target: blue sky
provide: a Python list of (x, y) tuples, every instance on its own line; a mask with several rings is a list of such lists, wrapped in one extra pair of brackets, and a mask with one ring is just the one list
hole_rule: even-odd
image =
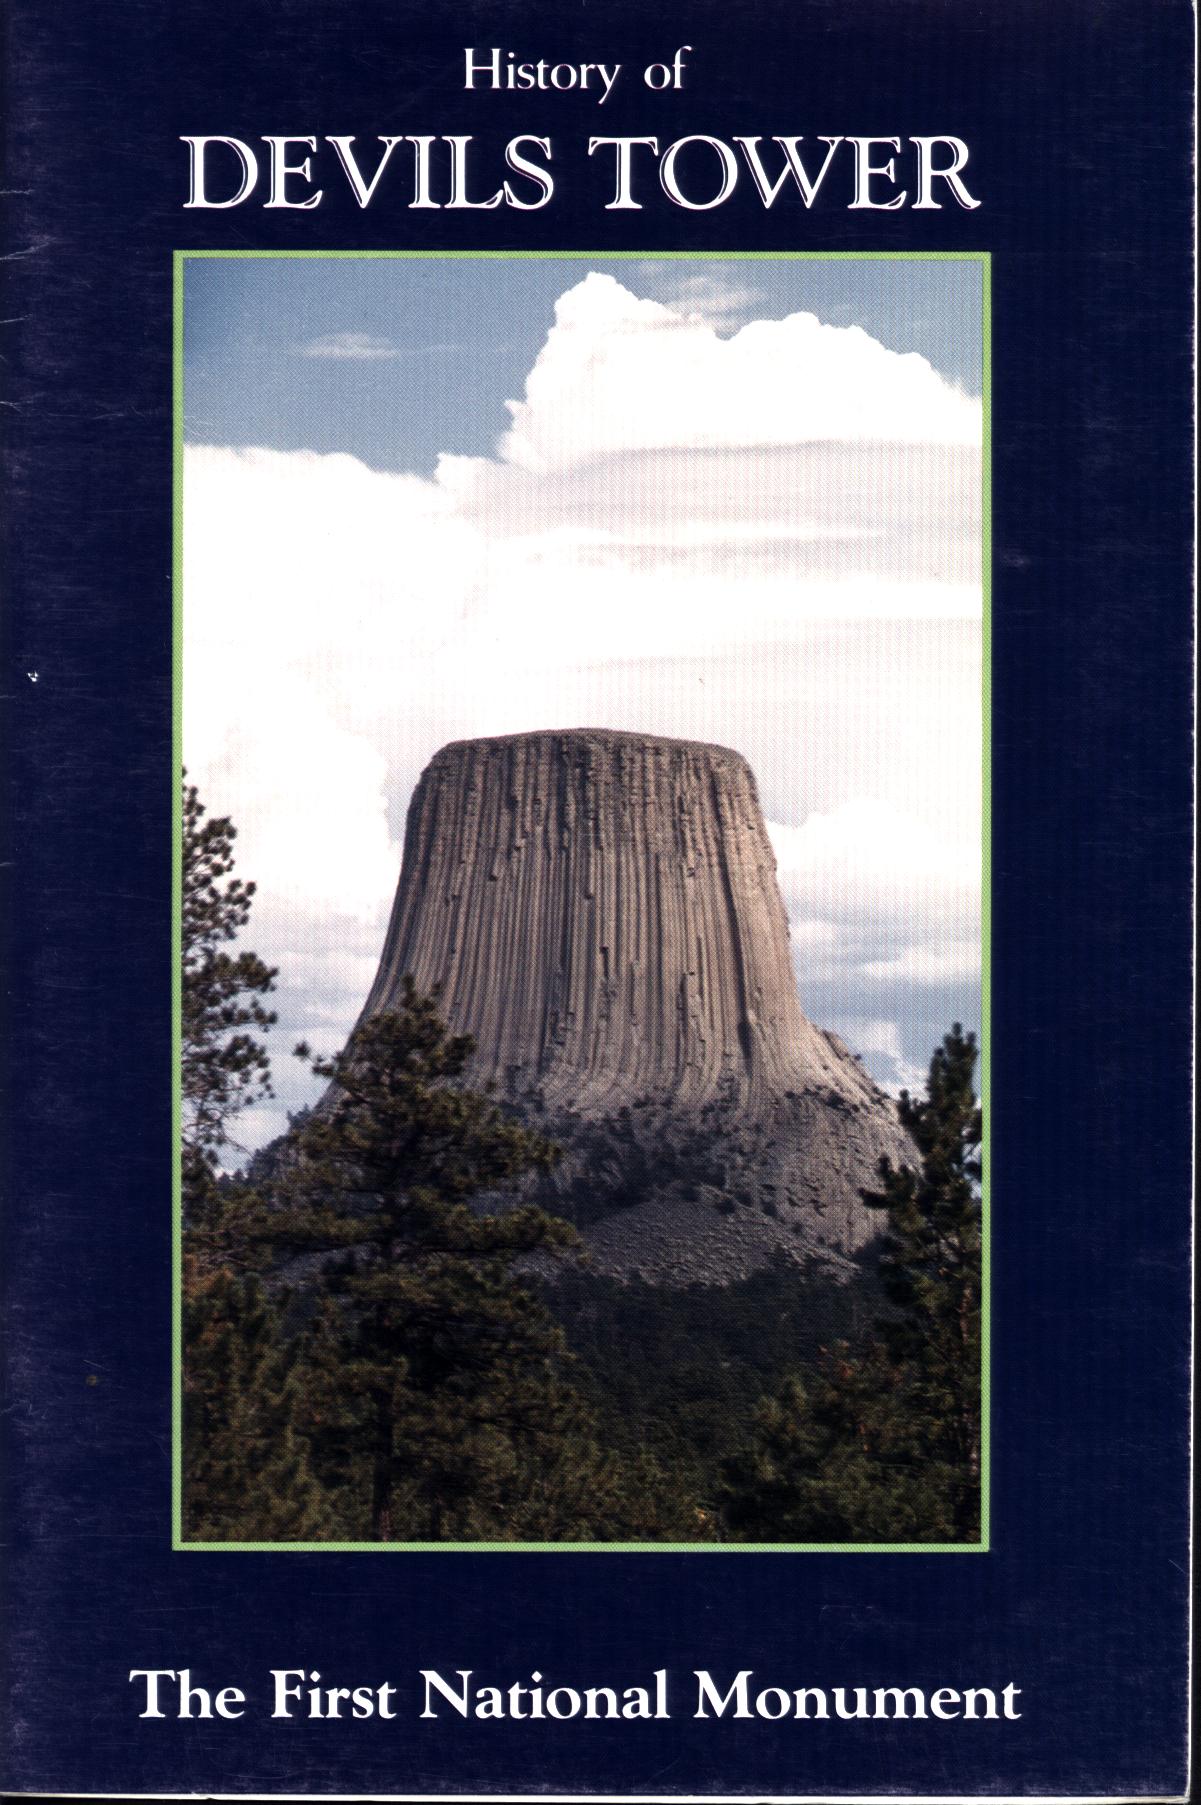
[(304, 259), (191, 260), (185, 279), (184, 758), (208, 806), (237, 823), (240, 874), (258, 884), (249, 943), (280, 970), (273, 1052), (278, 1099), (243, 1118), (241, 1144), (261, 1145), (314, 1090), (287, 1052), (300, 1037), (329, 1052), (345, 1040), (373, 978), (398, 873), (406, 807), (421, 769), (447, 740), (560, 726), (606, 726), (728, 743), (751, 761), (774, 843), (803, 1007), (820, 1026), (837, 1029), (886, 1085), (920, 1085), (931, 1051), (953, 1019), (979, 1024), (981, 813), (982, 415), (980, 401), (981, 269), (975, 261)]
[(643, 294), (701, 311), (725, 336), (750, 319), (777, 319), (807, 309), (833, 325), (859, 324), (891, 351), (920, 353), (946, 378), (977, 397), (981, 389), (981, 286), (979, 265), (924, 259), (851, 260), (587, 259), (582, 261), (505, 258), (502, 281), (492, 259), (201, 259), (187, 264), (185, 435), (189, 442), (351, 453), (374, 469), (432, 471), (439, 453), (487, 454), (507, 424), (503, 401), (521, 394), (526, 375), (552, 324), (557, 296), (587, 269), (611, 274)]

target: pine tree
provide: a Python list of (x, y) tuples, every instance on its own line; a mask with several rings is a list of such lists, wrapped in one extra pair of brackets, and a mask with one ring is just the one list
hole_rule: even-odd
[(196, 789), (185, 783), (183, 792), (181, 1125), (184, 1217), (182, 1325), (183, 1359), (182, 1461), (184, 1525), (189, 1539), (281, 1541), (320, 1536), (330, 1521), (330, 1500), (310, 1471), (308, 1447), (293, 1427), (297, 1403), (297, 1339), (284, 1331), (286, 1301), (277, 1288), (269, 1290), (253, 1269), (262, 1251), (245, 1230), (262, 1205), (244, 1186), (216, 1176), (216, 1159), (231, 1141), (231, 1123), (238, 1111), (270, 1092), (268, 1053), (251, 1029), (266, 1030), (276, 1018), (259, 999), (273, 989), (276, 973), (253, 952), (225, 950), (247, 925), (256, 886), (232, 877), (236, 831), (228, 818), (207, 819)]
[(248, 922), (256, 885), (232, 877), (236, 831), (229, 818), (208, 818), (195, 786), (183, 787), (181, 1052), (182, 1138), (185, 1214), (201, 1208), (209, 1193), (216, 1159), (229, 1141), (232, 1116), (251, 1103), (271, 1094), (268, 1055), (255, 1030), (267, 1030), (277, 1018), (259, 999), (273, 989), (277, 973), (251, 951), (226, 951)]
[(884, 1290), (895, 1312), (877, 1326), (892, 1368), (906, 1377), (906, 1408), (922, 1431), (922, 1447), (949, 1474), (945, 1516), (956, 1540), (975, 1533), (978, 1526), (981, 1433), (982, 1115), (973, 1084), (977, 1055), (977, 1039), (956, 1023), (932, 1058), (924, 1101), (902, 1092), (898, 1111), (921, 1156), (920, 1170), (881, 1161), (882, 1190), (864, 1195), (867, 1204), (887, 1214), (887, 1227), (880, 1264)]
[(882, 1287), (891, 1311), (878, 1319), (865, 1347), (836, 1343), (813, 1370), (787, 1378), (777, 1394), (762, 1401), (748, 1448), (727, 1466), (722, 1512), (732, 1533), (743, 1539), (771, 1541), (967, 1541), (978, 1535), (980, 1501), (981, 1317), (981, 1111), (973, 1089), (977, 1042), (956, 1023), (932, 1058), (924, 1101), (902, 1092), (898, 1111), (921, 1160), (916, 1166), (880, 1162), (881, 1188), (863, 1196), (887, 1217), (879, 1255)]
[(183, 1404), (183, 1506), (185, 1534), (189, 1540), (275, 1542), (319, 1539), (331, 1533), (335, 1518), (334, 1501), (313, 1474), (308, 1443), (296, 1430), (303, 1379), (297, 1363), (298, 1343), (284, 1332), (284, 1299), (269, 1295), (257, 1276), (189, 1256), (186, 1263), (183, 1309), (184, 1371)]
[(569, 1226), (528, 1205), (482, 1215), (471, 1200), (515, 1186), (525, 1174), (550, 1167), (556, 1152), (544, 1139), (505, 1117), (489, 1098), (461, 1085), (473, 1042), (445, 1030), (435, 1004), (406, 980), (397, 1009), (361, 1021), (341, 1054), (312, 1066), (330, 1084), (325, 1100), (295, 1135), (277, 1197), (261, 1231), (278, 1250), (319, 1256), (321, 1304), (307, 1354), (305, 1422), (317, 1467), (332, 1490), (353, 1502), (359, 1535), (384, 1540), (490, 1539), (584, 1533), (578, 1479), (582, 1467), (600, 1477), (605, 1465), (574, 1389), (561, 1331), (514, 1264), (566, 1247), (577, 1238)]

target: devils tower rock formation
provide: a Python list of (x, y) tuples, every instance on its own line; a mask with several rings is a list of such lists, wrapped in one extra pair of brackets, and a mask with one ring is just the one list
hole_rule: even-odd
[(447, 1022), (476, 1039), (473, 1078), (563, 1145), (565, 1155), (544, 1199), (581, 1222), (595, 1268), (669, 1283), (722, 1282), (752, 1271), (779, 1249), (838, 1268), (879, 1227), (858, 1196), (876, 1178), (879, 1155), (913, 1156), (891, 1104), (837, 1038), (812, 1026), (800, 1009), (771, 848), (750, 769), (739, 753), (717, 746), (591, 728), (461, 742), (444, 747), (425, 770), (410, 804), (398, 893), (367, 1014), (389, 1008), (406, 973), (425, 991), (437, 988)]

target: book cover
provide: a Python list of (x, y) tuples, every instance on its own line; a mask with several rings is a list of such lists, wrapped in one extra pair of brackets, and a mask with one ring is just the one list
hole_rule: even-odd
[(673, 7), (484, 5), (431, 19), (409, 5), (189, 4), (162, 13), (14, 8), (6, 46), (6, 1351), (5, 1788), (18, 1794), (431, 1798), (1183, 1798), (1188, 1790), (1192, 1179), (1191, 19), (1182, 5)]

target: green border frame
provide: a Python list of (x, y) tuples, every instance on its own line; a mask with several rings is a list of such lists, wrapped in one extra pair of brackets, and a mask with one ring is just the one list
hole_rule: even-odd
[[(989, 1552), (991, 1487), (991, 732), (992, 493), (991, 416), (991, 254), (988, 251), (529, 251), (175, 250), (173, 254), (173, 715), (172, 820), (172, 1547), (175, 1553), (964, 1554)], [(982, 517), (981, 517), (982, 634), (981, 1102), (983, 1111), (982, 1180), (981, 1485), (981, 1539), (973, 1543), (191, 1542), (182, 1538), (182, 1220), (180, 1127), (181, 1118), (180, 1056), (181, 1057), (182, 766), (184, 272), (188, 260), (875, 261), (973, 262), (980, 266), (982, 284)]]

